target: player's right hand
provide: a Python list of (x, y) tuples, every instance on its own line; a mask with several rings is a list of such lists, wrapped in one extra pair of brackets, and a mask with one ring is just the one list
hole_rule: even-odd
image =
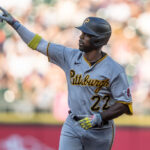
[(0, 10), (2, 11), (2, 14), (0, 14), (0, 19), (2, 23), (3, 20), (7, 22), (8, 24), (13, 25), (16, 20), (12, 17), (12, 15), (8, 13), (5, 9), (0, 6)]

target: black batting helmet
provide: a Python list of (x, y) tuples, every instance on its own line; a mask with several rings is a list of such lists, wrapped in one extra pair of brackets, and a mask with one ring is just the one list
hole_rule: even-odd
[(85, 19), (82, 25), (83, 26), (75, 27), (85, 33), (90, 34), (88, 35), (93, 35), (92, 39), (91, 37), (91, 42), (94, 46), (98, 48), (99, 47), (103, 45), (106, 45), (111, 35), (111, 27), (109, 23), (105, 20), (101, 18), (95, 17), (89, 17)]

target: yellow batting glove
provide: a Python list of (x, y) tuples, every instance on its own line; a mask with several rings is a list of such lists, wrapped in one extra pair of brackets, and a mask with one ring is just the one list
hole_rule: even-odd
[(91, 119), (88, 117), (84, 117), (86, 118), (81, 119), (79, 122), (82, 128), (86, 130), (92, 127)]
[(86, 130), (95, 126), (99, 126), (99, 128), (102, 124), (102, 119), (100, 113), (97, 113), (95, 114), (84, 118), (79, 121), (81, 127)]

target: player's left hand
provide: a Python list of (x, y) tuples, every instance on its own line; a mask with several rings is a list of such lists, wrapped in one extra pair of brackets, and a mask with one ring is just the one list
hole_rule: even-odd
[(99, 126), (99, 128), (102, 124), (102, 119), (100, 113), (96, 113), (96, 114), (89, 116), (88, 116), (84, 118), (79, 121), (81, 127), (86, 130), (95, 126)]
[(7, 22), (8, 24), (13, 25), (16, 20), (12, 17), (12, 15), (8, 13), (5, 9), (0, 6), (0, 10), (2, 11), (2, 14), (0, 14), (0, 19), (2, 23), (3, 21), (3, 20)]

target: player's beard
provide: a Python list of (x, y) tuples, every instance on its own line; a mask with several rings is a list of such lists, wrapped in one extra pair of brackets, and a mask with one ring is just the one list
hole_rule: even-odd
[(92, 44), (84, 44), (84, 43), (79, 41), (79, 50), (86, 53), (91, 52), (94, 48)]
[(85, 45), (84, 43), (80, 43), (79, 41), (79, 50), (86, 53), (93, 51), (95, 49), (97, 48), (93, 46), (95, 45), (91, 44)]
[(81, 46), (83, 47), (79, 46), (79, 50), (83, 52), (87, 53), (93, 50), (91, 47), (89, 47), (83, 46), (85, 47)]

